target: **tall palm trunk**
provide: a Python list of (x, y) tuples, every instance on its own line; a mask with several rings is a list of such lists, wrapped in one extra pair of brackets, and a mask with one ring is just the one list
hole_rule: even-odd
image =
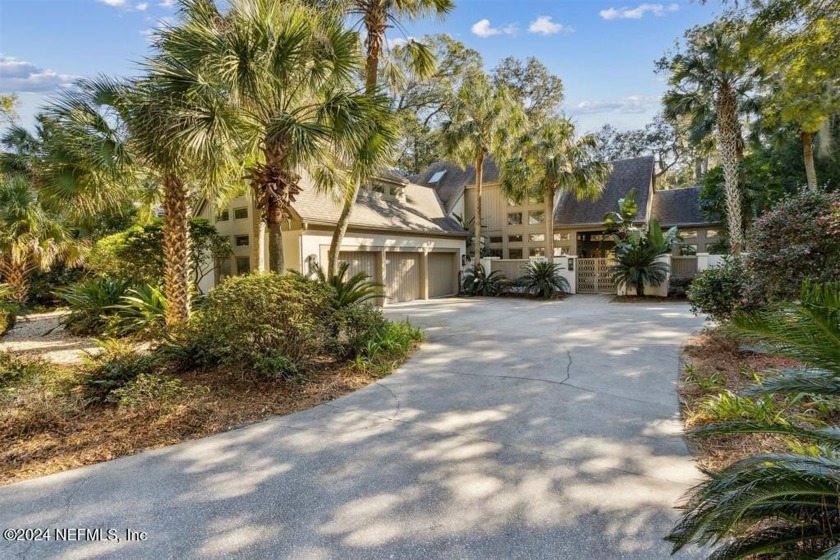
[(349, 224), (349, 220), (351, 212), (357, 200), (361, 185), (357, 179), (352, 187), (352, 190), (345, 201), (341, 214), (332, 235), (330, 247), (328, 255), (329, 260), (328, 267), (328, 274), (333, 275), (337, 273), (339, 262), (340, 249)]
[(817, 191), (817, 180), (814, 157), (813, 134), (809, 132), (802, 131), (801, 136), (803, 148), (804, 161), (808, 188), (813, 191)]
[(474, 265), (479, 265), (481, 256), (481, 232), (482, 212), (481, 205), (483, 182), (483, 162), (485, 157), (483, 153), (476, 158), (475, 166), (476, 170), (476, 189), (474, 209), (474, 229), (475, 233), (474, 246)]
[(265, 223), (261, 217), (259, 208), (256, 202), (256, 196), (251, 206), (252, 220), (252, 231), (250, 247), (251, 251), (251, 271), (263, 272), (266, 271), (266, 266), (264, 252), (264, 239), (266, 228)]
[(738, 184), (738, 143), (739, 131), (736, 96), (731, 87), (723, 86), (719, 91), (717, 97), (717, 124), (718, 144), (724, 175), (728, 234), (732, 253), (736, 255), (740, 254), (743, 244), (741, 196)]
[(191, 242), (188, 223), (189, 211), (188, 207), (189, 199), (187, 188), (179, 178), (168, 174), (163, 180), (164, 192), (163, 203), (164, 215), (163, 241), (164, 265), (164, 289), (167, 300), (165, 319), (167, 326), (172, 327), (184, 325), (189, 320), (190, 302), (190, 267), (189, 258)]
[(269, 270), (278, 274), (283, 274), (285, 268), (282, 233), (282, 222), (285, 215), (279, 203), (273, 200), (269, 205), (267, 213), (268, 244), (269, 248)]
[(29, 288), (25, 267), (22, 263), (16, 262), (12, 262), (6, 261), (0, 269), (3, 280), (11, 287), (12, 291), (10, 298), (17, 303), (22, 305), (28, 300)]
[(555, 193), (555, 188), (553, 184), (551, 184), (546, 188), (545, 197), (545, 220), (546, 232), (545, 245), (546, 257), (550, 262), (554, 262), (554, 223), (553, 216)]

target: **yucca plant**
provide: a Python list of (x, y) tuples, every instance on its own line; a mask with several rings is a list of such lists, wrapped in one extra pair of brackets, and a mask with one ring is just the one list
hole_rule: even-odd
[(489, 275), (481, 264), (477, 264), (465, 273), (462, 281), (464, 293), (471, 296), (496, 296), (503, 292), (504, 286), (504, 278), (499, 271), (492, 271)]
[[(795, 453), (757, 455), (738, 462), (694, 488), (683, 506), (683, 517), (666, 539), (674, 543), (674, 553), (689, 544), (718, 545), (709, 557), (718, 559), (751, 558), (840, 558), (840, 456), (840, 430), (836, 427), (810, 426), (788, 422), (773, 422), (752, 418), (709, 425), (692, 431), (695, 436), (771, 433), (789, 436)], [(840, 282), (821, 285), (804, 284), (799, 299), (764, 312), (750, 314), (738, 313), (733, 316), (731, 331), (743, 339), (775, 353), (800, 360), (806, 367), (800, 370), (789, 369), (766, 381), (747, 390), (748, 394), (767, 396), (777, 394), (840, 396)]]
[(516, 282), (530, 294), (543, 298), (549, 298), (559, 293), (569, 293), (571, 290), (567, 279), (560, 275), (561, 265), (547, 261), (532, 261), (526, 267), (525, 274)]

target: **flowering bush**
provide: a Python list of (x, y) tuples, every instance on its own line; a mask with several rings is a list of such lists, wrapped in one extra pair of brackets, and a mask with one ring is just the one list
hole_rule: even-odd
[(766, 302), (797, 299), (803, 280), (809, 279), (818, 283), (840, 280), (840, 194), (808, 191), (803, 191), (795, 196), (782, 200), (757, 220), (749, 235), (746, 267), (750, 276), (746, 296), (748, 300)]

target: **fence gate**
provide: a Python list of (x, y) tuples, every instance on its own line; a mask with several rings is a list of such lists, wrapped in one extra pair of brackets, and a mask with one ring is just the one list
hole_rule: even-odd
[(587, 293), (591, 294), (606, 293), (615, 293), (615, 287), (610, 277), (610, 269), (614, 263), (612, 259), (602, 258), (577, 258), (577, 293)]

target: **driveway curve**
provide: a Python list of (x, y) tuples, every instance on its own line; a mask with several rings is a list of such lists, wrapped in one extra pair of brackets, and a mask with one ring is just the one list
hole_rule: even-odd
[(135, 557), (154, 558), (574, 558), (666, 558), (670, 548), (661, 540), (676, 519), (674, 504), (699, 478), (681, 436), (676, 392), (679, 348), (683, 338), (703, 325), (683, 304), (617, 304), (602, 296), (581, 296), (547, 303), (515, 299), (451, 299), (392, 306), (387, 313), (394, 319), (408, 318), (428, 332), (425, 346), (395, 374), (353, 394), (306, 411), (183, 444), (0, 488), (0, 528), (113, 529), (119, 540), (108, 540), (108, 533), (84, 535), (73, 542), (0, 542), (0, 558), (45, 558)]

